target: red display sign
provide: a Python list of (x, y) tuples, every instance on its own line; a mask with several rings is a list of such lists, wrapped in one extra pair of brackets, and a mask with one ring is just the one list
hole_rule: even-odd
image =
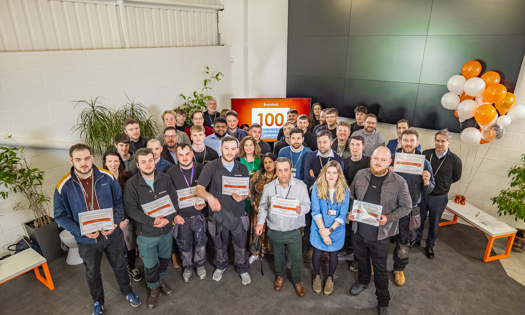
[(256, 99), (253, 98), (249, 99), (231, 99), (231, 108), (239, 114), (239, 125), (246, 124), (251, 125), (256, 122), (262, 126), (262, 134), (261, 139), (268, 141), (277, 141), (277, 136), (280, 129), (287, 119), (287, 113), (289, 109), (296, 109), (299, 115), (304, 114), (309, 115), (311, 98), (282, 98), (268, 99), (270, 98)]

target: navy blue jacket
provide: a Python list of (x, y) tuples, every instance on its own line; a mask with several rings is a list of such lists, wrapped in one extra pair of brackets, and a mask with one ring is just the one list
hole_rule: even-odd
[[(322, 158), (320, 159), (317, 155), (319, 151), (317, 150), (310, 153), (305, 157), (304, 168), (304, 181), (308, 188), (312, 187), (320, 173), (322, 166), (320, 161), (322, 161), (324, 167), (329, 160), (334, 160), (340, 163), (342, 169), (344, 169), (344, 164), (343, 159), (339, 156), (332, 150), (334, 157), (328, 158)], [(313, 178), (310, 174), (310, 170), (313, 170), (315, 176)]]
[[(57, 185), (54, 195), (54, 211), (55, 221), (74, 236), (77, 243), (92, 244), (96, 243), (97, 240), (81, 235), (79, 223), (78, 213), (88, 211), (82, 188), (77, 176), (76, 176), (72, 167), (70, 173), (64, 176)], [(122, 191), (115, 177), (108, 171), (104, 169), (100, 169), (93, 165), (93, 174), (95, 182), (94, 186), (96, 198), (100, 209), (113, 208), (114, 223), (118, 225), (113, 233), (119, 229), (118, 224), (124, 219), (124, 212), (122, 200)]]

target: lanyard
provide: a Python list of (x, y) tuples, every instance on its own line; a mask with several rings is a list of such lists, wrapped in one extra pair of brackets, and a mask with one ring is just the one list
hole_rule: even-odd
[[(440, 169), (443, 163), (446, 159), (448, 155), (447, 154), (443, 160), (439, 165), (439, 166), (436, 171), (435, 171), (433, 175), (434, 175), (434, 178)], [(431, 154), (430, 163), (432, 162), (433, 153)], [(439, 161), (439, 158), (438, 159)]]
[[(196, 158), (195, 157), (195, 153), (193, 157), (193, 158), (195, 162), (202, 164), (204, 164), (206, 156), (206, 146), (204, 146), (204, 151), (202, 163), (198, 162)], [(193, 147), (192, 149), (194, 150)]]
[[(324, 166), (322, 162), (321, 156), (319, 156), (320, 166), (321, 164), (321, 170)], [(329, 155), (327, 163), (330, 162), (330, 158), (331, 158)]]
[[(287, 193), (285, 198), (283, 199), (287, 199), (291, 189), (290, 184), (289, 182), (287, 187), (288, 189), (288, 193)], [(275, 190), (275, 194), (278, 196), (280, 195), (277, 192), (277, 185), (279, 185), (279, 184), (277, 181), (275, 187), (274, 185)]]
[(93, 175), (89, 176), (92, 178), (91, 193), (91, 204), (89, 203), (87, 198), (88, 198), (87, 192), (85, 190), (82, 184), (82, 182), (80, 178), (79, 179), (86, 203), (88, 207), (88, 211), (93, 210), (94, 210), (94, 179)]
[(193, 182), (194, 166), (195, 165), (192, 165), (192, 169), (190, 182), (188, 183), (187, 179), (185, 175), (181, 166), (180, 167), (181, 172), (186, 182), (188, 187), (192, 187), (191, 186), (190, 184)]
[[(290, 149), (291, 158), (290, 158), (292, 166), (292, 169), (294, 169), (294, 162), (293, 155), (294, 151), (293, 153), (291, 146)], [(299, 156), (296, 163), (298, 164), (298, 163), (301, 158), (302, 154), (304, 151), (304, 146)]]

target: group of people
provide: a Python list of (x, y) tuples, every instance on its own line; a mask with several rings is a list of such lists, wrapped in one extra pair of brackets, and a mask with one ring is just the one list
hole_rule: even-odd
[[(461, 159), (449, 150), (451, 136), (446, 129), (435, 134), (435, 148), (420, 152), (418, 132), (410, 127), (408, 120), (400, 120), (396, 126), (398, 137), (385, 145), (384, 137), (376, 130), (377, 117), (361, 105), (355, 109), (356, 123), (338, 122), (338, 111), (334, 108), (323, 109), (320, 103), (313, 103), (309, 117), (291, 109), (273, 147), (261, 139), (262, 127), (256, 123), (239, 129), (237, 112), (228, 111), (221, 118), (215, 99), (209, 99), (206, 112), (197, 110), (190, 114), (193, 126), (186, 124), (186, 112), (166, 110), (161, 116), (166, 128), (154, 139), (142, 138), (137, 120), (129, 119), (123, 124), (123, 132), (114, 136), (114, 149), (104, 153), (101, 168), (95, 167), (90, 146), (78, 143), (70, 148), (71, 171), (57, 184), (54, 199), (55, 221), (75, 236), (86, 270), (87, 283), (94, 302), (94, 314), (101, 314), (104, 308), (104, 296), (100, 271), (102, 253), (106, 254), (122, 292), (133, 307), (141, 305), (141, 299), (131, 290), (130, 279), (140, 281), (143, 275), (135, 265), (137, 247), (144, 265), (144, 276), (148, 287), (147, 308), (155, 309), (161, 294), (171, 296), (173, 291), (164, 279), (170, 262), (177, 268), (182, 264), (182, 280), (187, 283), (195, 275), (200, 279), (206, 279), (206, 246), (209, 236), (214, 248), (214, 281), (220, 281), (228, 266), (228, 243), (232, 238), (235, 266), (243, 285), (250, 285), (249, 265), (266, 254), (273, 254), (276, 274), (274, 290), (282, 290), (286, 276), (287, 259), (291, 264), (291, 278), (297, 295), (301, 297), (306, 293), (301, 281), (304, 262), (312, 263), (314, 273), (312, 291), (331, 295), (339, 256), (355, 255), (349, 270), (358, 271), (358, 280), (350, 289), (350, 294), (357, 295), (367, 288), (373, 273), (380, 314), (387, 314), (390, 297), (388, 289), (387, 256), (390, 241), (394, 241), (394, 277), (397, 285), (404, 285), (410, 247), (420, 246), (423, 235), (423, 224), (428, 214), (430, 226), (426, 242), (426, 256), (432, 260), (439, 221), (445, 209), (449, 187), (461, 177)], [(108, 208), (113, 210), (114, 229), (81, 234), (79, 213)], [(425, 155), (424, 171), (419, 175), (394, 172), (393, 163), (396, 152)], [(356, 221), (351, 208), (354, 200), (381, 206), (382, 211), (375, 225)], [(156, 216), (146, 210), (148, 204), (164, 201), (174, 209), (169, 214)], [(249, 186), (235, 192), (225, 189), (228, 179), (247, 182)], [(321, 275), (321, 264), (329, 265), (325, 279)], [(412, 217), (420, 217), (422, 225), (414, 227)], [(295, 206), (291, 208), (276, 205), (287, 201)]]

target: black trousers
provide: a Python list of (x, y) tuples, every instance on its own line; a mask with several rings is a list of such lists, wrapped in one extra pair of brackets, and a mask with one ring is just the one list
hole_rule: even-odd
[(132, 290), (124, 256), (125, 248), (125, 244), (122, 232), (118, 226), (112, 234), (107, 237), (103, 236), (98, 237), (95, 244), (78, 244), (79, 252), (86, 270), (86, 277), (91, 296), (94, 302), (98, 302), (104, 306), (104, 292), (100, 270), (100, 266), (103, 254), (104, 252), (113, 270), (116, 279), (119, 285), (121, 291), (124, 295), (128, 295)]
[(176, 225), (173, 232), (178, 246), (179, 247), (182, 260), (183, 267), (186, 268), (200, 267), (205, 265), (206, 259), (206, 246), (207, 238), (205, 228), (205, 220), (203, 214), (190, 217), (183, 217), (186, 222), (182, 225)]
[(410, 219), (410, 214), (406, 216), (399, 219), (399, 234), (395, 236), (396, 246), (393, 253), (394, 267), (394, 271), (404, 271), (409, 262), (409, 258), (408, 253), (409, 249), (410, 229), (409, 231)]
[(381, 240), (366, 240), (358, 233), (354, 233), (353, 238), (354, 255), (358, 263), (358, 280), (360, 284), (366, 285), (370, 284), (371, 272), (370, 258), (374, 269), (374, 283), (376, 287), (376, 294), (378, 301), (378, 305), (382, 307), (388, 307), (390, 298), (388, 287), (389, 283), (387, 271), (387, 258), (389, 242), (388, 238)]
[(421, 241), (423, 236), (424, 227), (424, 223), (427, 217), (427, 210), (428, 212), (429, 223), (428, 236), (426, 242), (426, 247), (434, 247), (436, 239), (437, 239), (439, 224), (442, 215), (446, 208), (448, 201), (448, 194), (441, 195), (435, 196), (431, 195), (427, 195), (423, 193), (421, 196), (420, 209), (421, 221), (421, 225), (417, 232), (416, 241)]
[(215, 250), (214, 264), (218, 269), (223, 270), (228, 267), (228, 252), (227, 247), (231, 233), (231, 235), (235, 254), (234, 259), (234, 264), (237, 268), (238, 273), (241, 274), (247, 272), (250, 266), (248, 259), (247, 242), (247, 238), (250, 224), (248, 216), (244, 215), (236, 219), (230, 231), (213, 221), (208, 221), (208, 228)]

